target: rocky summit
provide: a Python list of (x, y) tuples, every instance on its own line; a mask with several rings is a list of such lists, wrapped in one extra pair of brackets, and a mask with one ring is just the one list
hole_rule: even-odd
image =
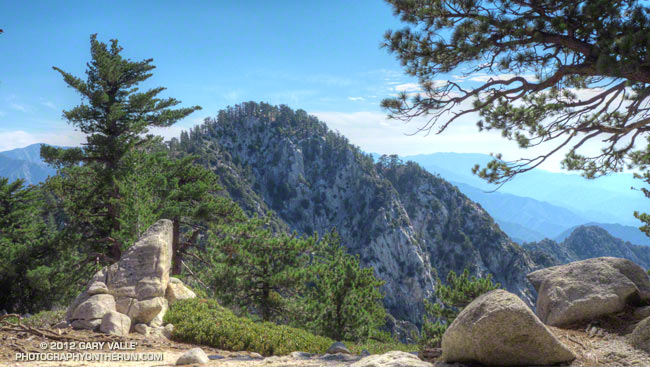
[(484, 276), (489, 273), (505, 288), (532, 305), (534, 292), (524, 276), (536, 267), (525, 251), (510, 240), (481, 206), (470, 200), (454, 186), (411, 162), (403, 163), (395, 157), (385, 157), (377, 162), (305, 111), (254, 103), (246, 103), (224, 111), (171, 143), (171, 147), (179, 154), (198, 154), (203, 164), (216, 172), (229, 195), (250, 213), (262, 213), (271, 208), (277, 215), (278, 225), (304, 234), (325, 233), (334, 227), (339, 231), (343, 243), (351, 252), (359, 255), (363, 266), (373, 266), (376, 275), (384, 281), (385, 303), (391, 314), (399, 319), (421, 324), (423, 300), (432, 296), (436, 275), (444, 278), (450, 270), (461, 272), (468, 267), (474, 275)]
[(123, 255), (119, 261), (97, 272), (88, 283), (85, 290), (77, 297), (67, 310), (66, 319), (73, 328), (99, 330), (108, 334), (125, 335), (132, 329), (145, 330), (149, 327), (162, 328), (162, 321), (169, 304), (179, 299), (192, 298), (196, 296), (177, 279), (170, 280), (169, 272), (171, 265), (172, 243), (172, 222), (164, 219), (153, 224)]

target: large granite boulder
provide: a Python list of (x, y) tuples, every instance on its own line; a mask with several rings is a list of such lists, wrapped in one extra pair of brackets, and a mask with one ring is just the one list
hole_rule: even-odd
[(479, 363), (492, 366), (513, 366), (552, 365), (572, 361), (575, 357), (548, 329), (519, 297), (504, 290), (495, 290), (479, 296), (463, 310), (449, 327), (442, 338), (442, 361), (449, 363)]
[(167, 310), (168, 302), (165, 298), (169, 283), (169, 272), (171, 267), (172, 251), (172, 221), (162, 219), (153, 224), (141, 237), (138, 241), (127, 250), (119, 261), (97, 272), (88, 283), (86, 290), (79, 295), (68, 309), (66, 315), (66, 320), (71, 323), (73, 327), (87, 329), (94, 329), (99, 326), (104, 315), (112, 311), (128, 316), (132, 324), (147, 324), (151, 326), (160, 326), (162, 322), (162, 317)]
[(645, 270), (631, 261), (626, 259), (609, 257), (601, 257), (574, 262), (567, 264), (544, 269), (528, 274), (527, 277), (538, 293), (536, 312), (540, 319), (548, 325), (561, 326), (623, 311), (626, 305), (640, 305), (650, 300), (650, 281)]

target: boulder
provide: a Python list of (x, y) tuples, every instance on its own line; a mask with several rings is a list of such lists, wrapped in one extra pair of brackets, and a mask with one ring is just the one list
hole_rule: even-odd
[(100, 327), (102, 319), (98, 318), (99, 319), (83, 320), (81, 319), (72, 321), (71, 326), (73, 329), (77, 329), (96, 330)]
[(138, 333), (139, 333), (145, 336), (148, 336), (150, 333), (151, 328), (148, 325), (144, 324), (137, 324), (134, 326), (134, 330)]
[(650, 300), (650, 281), (647, 274), (641, 267), (626, 259), (609, 257), (601, 257), (574, 262), (567, 264), (544, 269), (528, 274), (527, 277), (538, 293), (536, 312), (540, 319), (548, 325), (563, 326), (623, 311), (627, 305), (640, 305)]
[(87, 290), (87, 294), (89, 295), (104, 294), (108, 294), (109, 292), (108, 288), (104, 282), (97, 281), (93, 281), (90, 285)]
[(124, 336), (128, 335), (130, 330), (131, 324), (131, 320), (128, 316), (123, 314), (116, 311), (110, 311), (103, 316), (100, 326), (99, 330), (104, 333), (112, 335)]
[(115, 311), (116, 307), (115, 302), (112, 296), (108, 294), (97, 294), (91, 296), (79, 304), (71, 315), (71, 320), (65, 320), (70, 322), (73, 328), (78, 329), (87, 329), (94, 330), (99, 326), (104, 315), (109, 312)]
[(648, 317), (639, 322), (631, 333), (627, 337), (631, 345), (638, 349), (640, 349), (650, 353), (650, 317)]
[(350, 367), (432, 367), (432, 364), (421, 360), (416, 356), (409, 353), (398, 351), (392, 351), (387, 353), (378, 355), (370, 355), (352, 364)]
[(205, 352), (200, 348), (194, 348), (189, 350), (179, 357), (177, 361), (176, 360), (176, 365), (204, 364), (208, 363), (209, 359)]
[(326, 353), (331, 354), (343, 353), (344, 354), (351, 354), (351, 353), (344, 343), (340, 342), (335, 342), (327, 349)]
[(166, 290), (165, 297), (170, 305), (179, 300), (195, 298), (196, 294), (190, 289), (185, 286), (181, 281), (176, 278), (171, 278)]
[(575, 359), (575, 355), (559, 341), (555, 337), (519, 297), (504, 290), (495, 290), (479, 296), (461, 312), (449, 327), (442, 337), (442, 353), (441, 360), (448, 363), (472, 363), (476, 362), (492, 366), (511, 366), (552, 365), (571, 361)]
[(70, 306), (66, 313), (66, 319), (73, 327), (91, 329), (99, 326), (104, 315), (112, 311), (116, 311), (129, 317), (131, 322), (158, 326), (162, 326), (162, 318), (167, 309), (168, 302), (165, 296), (169, 281), (169, 271), (171, 267), (173, 226), (171, 221), (164, 219), (156, 222), (124, 253), (119, 261), (98, 271), (88, 283), (85, 289)]

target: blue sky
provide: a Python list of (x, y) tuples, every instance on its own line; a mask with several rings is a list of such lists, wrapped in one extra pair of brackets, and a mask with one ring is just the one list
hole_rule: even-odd
[[(156, 132), (169, 138), (229, 105), (251, 100), (282, 104), (314, 114), (368, 152), (405, 155), (438, 152), (502, 152), (507, 159), (517, 159), (523, 154), (514, 145), (501, 139), (498, 132), (479, 134), (475, 126), (477, 117), (470, 116), (441, 135), (411, 135), (419, 124), (388, 120), (379, 106), (381, 99), (403, 91), (416, 91), (416, 80), (405, 75), (395, 57), (380, 47), (385, 30), (403, 27), (386, 2), (378, 0), (357, 1), (199, 1), (181, 3), (168, 1), (30, 1), (0, 1), (0, 27), (5, 31), (0, 37), (0, 151), (40, 142), (63, 145), (77, 145), (85, 139), (61, 118), (61, 111), (79, 104), (80, 96), (65, 85), (53, 65), (83, 78), (89, 56), (89, 35), (95, 32), (103, 42), (116, 37), (124, 48), (123, 55), (133, 60), (154, 58), (154, 75), (143, 87), (167, 86), (166, 95), (179, 99), (186, 105), (199, 105), (204, 108), (171, 128)], [(559, 170), (559, 155), (543, 167), (552, 170)], [(476, 75), (465, 82), (476, 83), (485, 76)]]

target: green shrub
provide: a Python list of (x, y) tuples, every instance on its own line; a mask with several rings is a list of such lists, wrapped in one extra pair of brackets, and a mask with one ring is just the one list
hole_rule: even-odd
[(303, 351), (311, 353), (324, 353), (333, 341), (327, 338), (313, 335), (303, 330), (267, 322), (256, 323), (247, 318), (234, 315), (231, 311), (219, 305), (215, 300), (193, 299), (176, 302), (165, 315), (164, 322), (174, 324), (172, 339), (183, 342), (202, 344), (221, 349), (236, 351), (247, 351), (256, 352), (266, 356), (271, 355), (283, 355), (296, 351)]
[[(224, 350), (257, 352), (265, 356), (274, 355), (285, 355), (295, 351), (302, 351), (312, 353), (324, 353), (334, 341), (328, 338), (314, 335), (304, 330), (283, 325), (279, 325), (269, 322), (255, 322), (248, 318), (236, 316), (229, 310), (221, 306), (214, 300), (209, 300), (195, 298), (174, 303), (164, 317), (164, 322), (174, 324), (172, 339), (177, 341), (205, 345)], [(380, 341), (371, 339), (364, 343), (357, 344), (345, 342), (352, 353), (359, 354), (365, 349), (373, 354), (377, 354), (395, 350), (409, 352), (418, 350), (416, 344), (407, 345), (394, 341)]]

